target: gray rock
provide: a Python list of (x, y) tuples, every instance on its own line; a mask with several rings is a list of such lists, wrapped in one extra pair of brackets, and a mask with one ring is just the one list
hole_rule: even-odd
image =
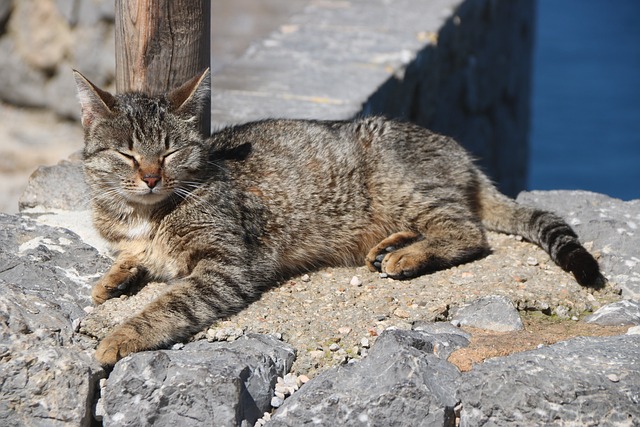
[(105, 371), (93, 360), (93, 341), (74, 333), (79, 319), (85, 315), (83, 308), (90, 304), (90, 284), (110, 263), (70, 231), (45, 226), (23, 217), (0, 214), (0, 319), (0, 425), (31, 425), (54, 426), (91, 424), (91, 409), (98, 380), (105, 376)]
[(77, 158), (70, 160), (63, 160), (55, 166), (41, 166), (31, 175), (26, 189), (19, 200), (19, 210), (23, 210), (37, 207), (46, 211), (57, 209), (73, 211), (78, 210), (88, 210), (90, 201), (88, 196), (89, 192), (88, 187), (84, 180), (84, 175), (81, 161)]
[(488, 360), (462, 376), (457, 380), (458, 396), (462, 403), (460, 426), (492, 425), (505, 426), (540, 425), (637, 425), (640, 420), (640, 335), (623, 335), (614, 337), (578, 338), (539, 349)]
[(105, 372), (93, 358), (93, 351), (84, 349), (87, 346), (70, 345), (62, 339), (61, 334), (50, 330), (39, 329), (26, 334), (17, 334), (7, 333), (6, 326), (0, 323), (0, 413), (0, 426), (92, 426), (92, 407), (99, 380), (106, 376)]
[(413, 325), (412, 329), (418, 331), (425, 332), (433, 336), (434, 340), (434, 354), (446, 361), (450, 355), (456, 350), (468, 346), (472, 335), (448, 322), (418, 322)]
[(583, 242), (593, 242), (593, 252), (599, 254), (599, 261), (606, 277), (617, 284), (622, 290), (622, 297), (640, 301), (640, 200), (624, 201), (595, 193), (583, 191), (535, 191), (521, 193), (516, 200), (522, 203), (554, 211), (565, 218), (576, 231)]
[(110, 265), (110, 261), (105, 257), (100, 256), (95, 249), (83, 243), (77, 235), (65, 229), (46, 226), (26, 218), (12, 215), (0, 214), (0, 281), (3, 291), (0, 295), (0, 307), (8, 319), (8, 326), (12, 331), (26, 333), (37, 329), (58, 330), (66, 341), (73, 333), (71, 326), (72, 319), (82, 318), (85, 314), (84, 307), (92, 305), (90, 297), (91, 285)]
[(103, 426), (137, 426), (141, 425), (174, 426), (189, 426), (212, 425), (220, 426), (251, 425), (271, 408), (270, 403), (278, 376), (283, 376), (290, 368), (295, 357), (294, 349), (270, 336), (262, 335), (248, 335), (230, 343), (211, 343), (200, 341), (185, 345), (181, 350), (165, 350), (137, 353), (118, 362), (107, 381), (102, 402), (105, 412)]
[(601, 325), (640, 325), (640, 301), (626, 300), (622, 300), (602, 307), (591, 315), (584, 319), (588, 323), (593, 323)]
[(452, 310), (453, 314), (452, 321), (460, 325), (468, 326), (501, 332), (523, 330), (524, 326), (517, 310), (509, 298), (502, 296), (488, 296), (473, 301), (456, 308)]
[(321, 425), (377, 425), (384, 426), (412, 424), (417, 426), (454, 425), (455, 419), (454, 408), (458, 402), (451, 387), (460, 375), (458, 369), (433, 353), (440, 337), (420, 331), (386, 330), (377, 340), (370, 352), (361, 362), (348, 364), (328, 371), (311, 380), (289, 398), (284, 403), (272, 416), (267, 426), (297, 426), (309, 423)]

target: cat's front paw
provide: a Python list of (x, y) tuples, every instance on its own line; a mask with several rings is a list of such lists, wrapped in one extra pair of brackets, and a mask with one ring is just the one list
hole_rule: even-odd
[(92, 290), (92, 300), (95, 305), (100, 305), (109, 299), (119, 296), (123, 292), (115, 288), (108, 288), (101, 282), (97, 282), (94, 286)]
[(131, 267), (124, 264), (115, 264), (106, 275), (95, 284), (92, 290), (92, 301), (97, 305), (103, 304), (106, 300), (120, 296), (129, 288), (131, 284), (139, 280), (143, 273), (143, 269), (136, 267)]
[(104, 366), (113, 366), (117, 361), (130, 354), (139, 351), (143, 349), (142, 341), (139, 336), (134, 330), (124, 327), (120, 327), (103, 339), (98, 346), (96, 350), (96, 358), (99, 363)]

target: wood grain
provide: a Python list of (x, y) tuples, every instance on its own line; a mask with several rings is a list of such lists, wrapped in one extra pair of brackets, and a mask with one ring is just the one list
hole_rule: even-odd
[[(128, 91), (139, 91), (153, 95), (162, 93), (178, 86), (210, 66), (210, 0), (115, 0), (116, 21), (115, 32), (116, 54), (116, 91), (120, 93)], [(210, 108), (205, 108), (206, 117), (202, 116), (203, 131), (208, 135), (210, 126)]]

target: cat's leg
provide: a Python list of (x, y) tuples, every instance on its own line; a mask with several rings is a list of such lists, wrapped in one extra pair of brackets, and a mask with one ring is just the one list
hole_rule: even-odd
[(151, 302), (144, 310), (117, 327), (101, 341), (96, 351), (96, 358), (102, 365), (113, 365), (120, 359), (134, 352), (163, 348), (187, 338), (209, 326), (217, 319), (236, 313), (256, 299), (259, 294), (255, 284), (240, 279), (237, 269), (221, 269), (202, 267), (201, 262), (189, 277), (172, 284), (168, 291)]
[(97, 305), (101, 304), (108, 299), (120, 296), (133, 284), (137, 283), (143, 279), (146, 270), (140, 265), (140, 260), (136, 256), (129, 254), (123, 254), (118, 257), (110, 269), (94, 286), (92, 290), (92, 300)]
[(370, 264), (379, 271), (386, 273), (389, 277), (399, 279), (407, 279), (464, 263), (478, 258), (486, 254), (489, 249), (482, 226), (471, 218), (467, 218), (455, 215), (451, 217), (440, 216), (435, 219), (431, 218), (423, 224), (419, 234), (421, 238), (415, 238), (414, 241), (400, 247), (389, 245), (395, 241), (394, 236), (403, 234), (409, 237), (412, 232), (397, 233), (384, 240), (376, 247), (378, 252), (370, 253), (369, 258), (375, 254), (375, 263)]

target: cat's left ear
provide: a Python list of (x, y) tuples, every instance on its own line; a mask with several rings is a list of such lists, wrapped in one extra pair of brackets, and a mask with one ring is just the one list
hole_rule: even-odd
[(112, 115), (112, 109), (116, 102), (115, 97), (108, 92), (99, 88), (77, 71), (73, 70), (77, 88), (78, 96), (81, 106), (81, 119), (83, 127), (87, 128), (97, 119), (107, 118)]
[(182, 116), (188, 120), (198, 119), (202, 110), (209, 105), (210, 93), (210, 69), (208, 68), (202, 73), (194, 77), (179, 87), (169, 92), (167, 96), (170, 102), (174, 112)]

